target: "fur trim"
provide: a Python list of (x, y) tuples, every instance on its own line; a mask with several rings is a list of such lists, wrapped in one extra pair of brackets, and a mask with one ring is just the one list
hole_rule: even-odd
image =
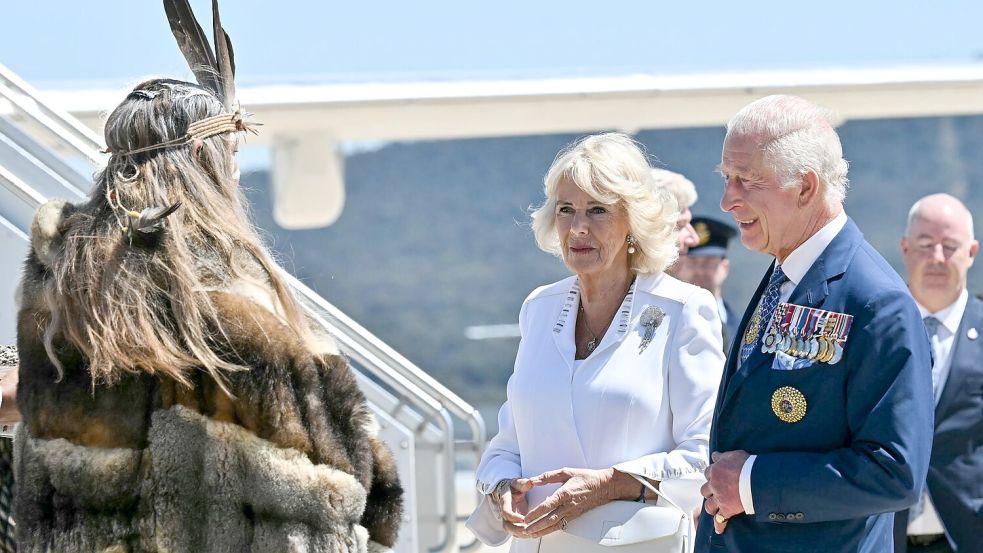
[(145, 528), (141, 535), (154, 541), (146, 549), (156, 551), (365, 551), (367, 533), (354, 530), (365, 506), (366, 491), (350, 474), (322, 465), (314, 465), (300, 451), (278, 448), (233, 424), (215, 422), (180, 406), (155, 413), (151, 427), (149, 452), (153, 461), (151, 483), (152, 527)]
[(61, 237), (61, 224), (64, 217), (75, 209), (74, 205), (62, 199), (53, 199), (40, 206), (33, 218), (31, 228), (31, 244), (33, 250), (43, 265), (50, 267), (54, 258), (62, 246)]
[(18, 528), (21, 551), (154, 551), (234, 553), (278, 551), (330, 553), (366, 553), (368, 533), (358, 522), (365, 507), (366, 491), (351, 474), (313, 463), (300, 451), (279, 448), (236, 425), (214, 421), (181, 406), (153, 413), (147, 450), (108, 449), (77, 446), (62, 439), (48, 440), (32, 438), (23, 426), (17, 435)]
[(367, 549), (367, 553), (393, 553), (393, 550), (389, 547), (384, 546), (378, 543), (369, 540)]
[[(20, 371), (18, 401), (27, 427), (19, 444), (15, 512), (23, 551), (111, 551), (115, 546), (128, 553), (167, 551), (222, 552), (258, 551), (364, 552), (368, 537), (384, 546), (394, 545), (402, 517), (402, 491), (390, 451), (371, 432), (372, 416), (345, 357), (314, 352), (271, 311), (236, 293), (211, 292), (225, 332), (215, 337), (215, 350), (228, 359), (251, 369), (228, 374), (229, 396), (204, 372), (192, 373), (192, 389), (142, 373), (126, 375), (113, 385), (92, 385), (85, 358), (57, 335), (52, 347), (65, 369), (62, 376), (51, 363), (41, 339), (49, 314), (42, 291), (48, 275), (38, 250), (30, 252), (24, 274), (18, 324)], [(52, 223), (38, 223), (38, 236), (48, 236)]]

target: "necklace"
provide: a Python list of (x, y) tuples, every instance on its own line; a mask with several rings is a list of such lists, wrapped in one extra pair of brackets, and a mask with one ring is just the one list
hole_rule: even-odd
[(596, 347), (598, 342), (598, 338), (597, 336), (590, 327), (584, 310), (583, 303), (580, 306), (580, 312), (585, 328), (591, 336), (591, 339), (587, 342), (586, 346), (588, 354), (592, 353)]
[[(594, 332), (589, 325), (582, 300), (580, 301), (578, 322), (583, 319), (584, 329), (590, 334), (591, 338), (585, 345), (587, 351), (587, 355), (590, 355), (597, 347), (599, 340), (598, 334)], [(626, 297), (634, 282), (634, 277), (629, 282), (625, 290), (625, 295)], [(612, 314), (612, 319), (608, 321), (605, 330), (609, 327), (614, 316)], [(615, 315), (618, 313), (615, 310)]]

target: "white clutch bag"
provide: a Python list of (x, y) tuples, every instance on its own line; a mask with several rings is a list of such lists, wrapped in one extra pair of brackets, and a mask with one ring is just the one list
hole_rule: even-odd
[(691, 516), (647, 481), (637, 476), (633, 475), (640, 482), (664, 500), (668, 506), (628, 501), (614, 501), (593, 509), (569, 522), (564, 530), (552, 533), (541, 539), (539, 553), (689, 553), (693, 547), (693, 524)]

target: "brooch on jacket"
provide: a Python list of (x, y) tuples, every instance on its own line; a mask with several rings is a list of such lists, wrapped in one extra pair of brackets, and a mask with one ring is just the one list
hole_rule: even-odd
[(666, 314), (661, 308), (654, 306), (647, 306), (643, 311), (640, 317), (640, 325), (642, 328), (642, 340), (639, 347), (639, 355), (643, 352), (651, 342), (656, 330), (662, 322)]

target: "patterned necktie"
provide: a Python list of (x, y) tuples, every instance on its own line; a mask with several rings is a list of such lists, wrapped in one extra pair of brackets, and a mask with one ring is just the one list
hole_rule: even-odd
[(779, 302), (780, 288), (788, 279), (778, 264), (768, 282), (757, 309), (748, 324), (741, 349), (740, 357), (741, 365), (745, 362), (753, 350), (758, 347), (762, 336)]
[(931, 372), (932, 376), (933, 394), (937, 403), (940, 395), (939, 382), (941, 374), (942, 362), (941, 339), (939, 335), (939, 330), (941, 323), (935, 316), (928, 316), (922, 319), (930, 339), (933, 360)]

